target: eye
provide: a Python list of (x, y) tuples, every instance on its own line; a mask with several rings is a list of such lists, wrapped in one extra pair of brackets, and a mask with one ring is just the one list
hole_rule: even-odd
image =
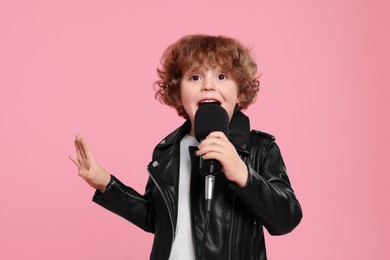
[(195, 81), (197, 81), (201, 78), (197, 75), (192, 75), (190, 78), (190, 80)]
[(228, 78), (227, 76), (223, 74), (219, 74), (218, 76), (218, 80), (224, 80)]

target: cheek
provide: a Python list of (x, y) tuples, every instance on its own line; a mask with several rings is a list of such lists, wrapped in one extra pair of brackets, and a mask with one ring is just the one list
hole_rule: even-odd
[(181, 99), (180, 101), (183, 107), (188, 108), (189, 104), (189, 100), (188, 96), (184, 95), (181, 95)]
[(238, 91), (232, 91), (229, 97), (230, 102), (232, 103), (236, 103), (236, 104), (240, 102), (241, 98), (241, 96), (236, 92)]

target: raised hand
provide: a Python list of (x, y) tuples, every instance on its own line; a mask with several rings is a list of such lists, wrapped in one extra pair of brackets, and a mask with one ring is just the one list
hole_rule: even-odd
[(76, 135), (74, 143), (77, 154), (77, 158), (73, 157), (74, 156), (69, 156), (69, 158), (76, 166), (78, 170), (78, 175), (84, 179), (89, 185), (95, 189), (99, 189), (102, 192), (104, 192), (106, 187), (109, 182), (111, 177), (109, 173), (102, 167), (95, 160), (91, 150), (88, 146), (84, 139), (80, 136)]
[(248, 170), (246, 164), (242, 161), (232, 143), (228, 139), (223, 132), (212, 132), (199, 144), (198, 148), (197, 155), (202, 156), (203, 159), (215, 159), (219, 161), (222, 165), (222, 169), (227, 179), (236, 183), (239, 187), (244, 187), (246, 184), (248, 176)]

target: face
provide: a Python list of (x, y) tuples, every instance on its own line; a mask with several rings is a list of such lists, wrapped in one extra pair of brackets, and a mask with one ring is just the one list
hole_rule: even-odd
[[(203, 104), (212, 102), (221, 105), (227, 112), (230, 120), (231, 120), (234, 110), (239, 101), (238, 94), (238, 86), (231, 76), (218, 67), (213, 68), (201, 67), (197, 71), (187, 71), (183, 76), (180, 87), (181, 93), (181, 100), (183, 107), (188, 115), (193, 126), (194, 126), (194, 119), (197, 109)], [(194, 135), (194, 130), (192, 126), (190, 135)]]

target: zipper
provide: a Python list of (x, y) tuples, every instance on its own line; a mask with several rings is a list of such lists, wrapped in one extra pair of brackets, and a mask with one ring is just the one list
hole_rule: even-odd
[(257, 229), (256, 231), (257, 224), (256, 220), (254, 217), (253, 229), (252, 238), (255, 239), (257, 235), (256, 236), (257, 231), (256, 233)]
[(116, 189), (117, 188), (124, 194), (125, 194), (135, 200), (138, 200), (145, 203), (146, 202), (147, 202), (146, 200), (133, 195), (128, 192), (127, 192), (124, 190), (118, 185), (116, 185)]
[(153, 175), (152, 171), (149, 166), (148, 169), (149, 175), (159, 190), (162, 196), (167, 208), (169, 217), (170, 219), (172, 231), (172, 243), (173, 243), (175, 235), (174, 229), (174, 225), (173, 220), (171, 209), (169, 206), (170, 204), (168, 201), (167, 195), (164, 192), (162, 187), (158, 182)]
[(231, 260), (233, 256), (233, 252), (232, 252), (234, 247), (233, 238), (235, 224), (235, 206), (236, 196), (234, 193), (233, 197), (232, 214), (232, 218), (231, 223), (232, 223), (230, 231), (229, 240), (229, 254), (228, 259), (230, 259)]
[[(196, 244), (195, 226), (194, 217), (194, 205), (193, 207), (195, 184), (196, 181), (195, 176), (196, 176), (193, 172), (194, 165), (199, 165), (199, 161), (198, 163), (194, 162), (195, 158), (190, 154), (193, 154), (196, 150), (195, 148), (189, 147), (191, 165), (190, 174), (191, 172), (190, 181), (190, 214), (192, 234), (193, 244), (195, 256), (195, 260), (199, 260), (199, 254)], [(200, 259), (200, 260), (204, 260), (202, 259)]]
[(252, 259), (256, 258), (255, 257), (255, 243), (254, 243), (257, 236), (257, 225), (256, 218), (254, 218), (252, 234), (251, 247)]

